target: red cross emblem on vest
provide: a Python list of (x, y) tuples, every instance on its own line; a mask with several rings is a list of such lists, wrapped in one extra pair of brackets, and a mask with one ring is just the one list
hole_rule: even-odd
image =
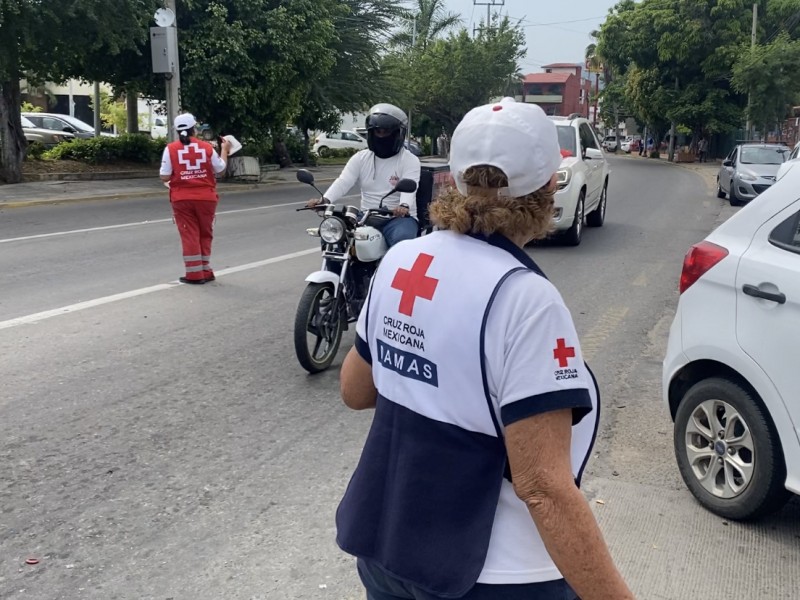
[(202, 151), (196, 143), (192, 143), (178, 150), (178, 161), (184, 166), (186, 170), (199, 170), (203, 164), (207, 161), (206, 153)]
[(415, 303), (417, 298), (422, 298), (429, 301), (433, 298), (439, 280), (427, 276), (426, 273), (435, 257), (421, 252), (410, 270), (399, 268), (390, 287), (402, 292), (400, 301), (399, 312), (408, 316), (412, 316)]
[(553, 351), (554, 359), (558, 360), (560, 368), (566, 368), (569, 363), (569, 358), (575, 358), (575, 348), (566, 346), (565, 338), (558, 338), (556, 347)]

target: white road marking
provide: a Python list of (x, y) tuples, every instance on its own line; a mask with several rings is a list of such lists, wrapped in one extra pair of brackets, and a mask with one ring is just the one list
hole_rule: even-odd
[[(6, 243), (24, 241), (77, 234), (112, 230), (147, 225), (165, 223), (172, 223), (172, 218), (136, 222), (82, 229), (64, 231), (13, 238), (0, 239), (0, 243)], [(217, 212), (217, 216), (231, 214), (256, 211), (274, 208), (292, 206), (303, 204), (300, 202), (288, 203), (266, 206)]]
[[(136, 222), (82, 229), (72, 230), (27, 236), (12, 238), (0, 239), (0, 244), (7, 243), (33, 240), (77, 234), (111, 230), (134, 227), (145, 225), (168, 223), (173, 223), (171, 218), (146, 221)], [(305, 202), (291, 202), (286, 203), (264, 206), (224, 211), (218, 211), (216, 216), (250, 212), (305, 204)], [(342, 200), (357, 198), (359, 197), (351, 195), (342, 198)]]
[[(59, 308), (36, 313), (3, 321), (0, 321), (0, 330), (27, 324), (37, 323), (50, 318), (80, 311), (165, 290), (171, 289), (179, 285), (183, 285), (176, 280), (171, 282), (138, 289), (77, 303)], [(319, 247), (286, 254), (263, 260), (221, 270), (214, 273), (217, 277), (240, 272), (265, 266), (320, 252)]]

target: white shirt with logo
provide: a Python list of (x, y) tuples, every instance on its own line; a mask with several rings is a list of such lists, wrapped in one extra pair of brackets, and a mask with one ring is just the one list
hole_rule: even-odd
[(357, 325), (356, 349), (372, 366), (373, 379), (379, 395), (370, 436), (337, 515), (338, 541), (344, 550), (376, 561), (390, 572), (433, 593), (455, 596), (473, 583), (512, 584), (551, 581), (562, 577), (546, 550), (526, 505), (517, 496), (505, 472), (504, 427), (525, 418), (558, 409), (573, 409), (572, 468), (578, 484), (594, 442), (599, 415), (599, 400), (594, 379), (583, 360), (575, 327), (560, 294), (525, 253), (503, 238), (481, 239), (442, 231), (397, 244), (386, 254), (375, 276), (370, 296)]
[[(332, 203), (336, 203), (356, 185), (360, 186), (362, 211), (379, 207), (382, 197), (392, 190), (400, 179), (411, 179), (419, 184), (421, 167), (419, 159), (404, 148), (395, 156), (385, 159), (377, 158), (372, 151), (365, 149), (353, 155), (348, 161), (340, 175), (325, 192), (324, 196)], [(415, 192), (389, 195), (382, 203), (385, 208), (394, 208), (401, 204), (408, 204), (411, 217), (417, 217)]]

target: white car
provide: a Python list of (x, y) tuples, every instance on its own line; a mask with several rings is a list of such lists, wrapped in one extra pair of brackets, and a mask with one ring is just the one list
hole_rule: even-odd
[(800, 169), (790, 168), (783, 178), (693, 247), (686, 255), (680, 281), (681, 296), (671, 328), (663, 370), (663, 399), (674, 421), (674, 448), (679, 469), (688, 488), (703, 506), (726, 519), (752, 519), (778, 510), (792, 493), (800, 494), (800, 370), (796, 350), (800, 334), (800, 193)]
[(781, 179), (792, 166), (794, 166), (800, 155), (800, 141), (794, 147), (792, 151), (787, 158), (785, 162), (781, 164), (776, 175), (776, 181)]
[(589, 121), (584, 118), (552, 117), (556, 126), (563, 159), (557, 174), (558, 180), (558, 188), (555, 197), (555, 211), (554, 224), (557, 234), (566, 244), (576, 246), (581, 242), (584, 222), (591, 227), (600, 227), (604, 224), (607, 202), (607, 190), (610, 170), (599, 142)]
[(367, 140), (356, 132), (346, 130), (333, 133), (322, 133), (316, 136), (312, 149), (313, 152), (323, 157), (327, 154), (329, 149), (350, 148), (361, 150), (367, 148)]
[(617, 147), (617, 139), (615, 135), (606, 135), (602, 142), (602, 148), (606, 150), (611, 152), (616, 151)]

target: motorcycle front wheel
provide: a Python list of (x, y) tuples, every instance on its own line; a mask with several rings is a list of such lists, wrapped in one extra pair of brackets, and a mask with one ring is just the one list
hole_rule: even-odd
[(296, 315), (294, 333), (295, 350), (298, 360), (303, 368), (312, 374), (328, 369), (336, 356), (342, 338), (343, 328), (341, 312), (336, 309), (333, 284), (329, 283), (309, 283), (301, 296)]

